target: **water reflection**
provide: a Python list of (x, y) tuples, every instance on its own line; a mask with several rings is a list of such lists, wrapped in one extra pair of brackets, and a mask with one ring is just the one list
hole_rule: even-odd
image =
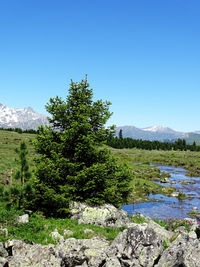
[[(152, 166), (156, 166), (162, 171), (166, 172), (170, 174), (169, 180), (173, 183), (173, 187), (174, 187), (180, 192), (185, 194), (189, 197), (192, 197), (192, 199), (188, 199), (180, 200), (174, 197), (167, 197), (163, 195), (158, 194), (154, 195), (150, 194), (149, 199), (153, 199), (162, 200), (162, 202), (152, 202), (124, 205), (122, 208), (130, 214), (139, 213), (155, 218), (160, 219), (166, 219), (171, 218), (182, 219), (188, 217), (187, 212), (192, 211), (193, 207), (197, 207), (200, 212), (200, 177), (187, 177), (186, 175), (187, 171), (181, 168), (177, 168), (170, 166), (151, 164)], [(171, 184), (161, 184), (168, 186)]]

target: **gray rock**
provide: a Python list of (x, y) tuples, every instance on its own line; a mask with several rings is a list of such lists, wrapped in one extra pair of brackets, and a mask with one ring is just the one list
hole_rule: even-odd
[(84, 231), (85, 234), (94, 234), (94, 231), (91, 229), (86, 228)]
[(90, 239), (85, 239), (79, 240), (72, 238), (67, 239), (62, 243), (57, 244), (55, 248), (56, 256), (61, 258), (62, 260), (62, 266), (75, 267), (73, 266), (79, 265), (77, 266), (87, 263), (89, 267), (99, 266), (101, 264), (102, 260), (106, 258), (107, 257), (105, 251), (108, 249), (109, 245), (108, 241), (105, 240), (100, 238), (94, 237), (96, 238)]
[(178, 197), (179, 193), (180, 192), (173, 192), (172, 194), (171, 192), (171, 197)]
[(151, 220), (150, 220), (148, 224), (148, 228), (151, 228), (152, 229), (158, 234), (162, 241), (164, 241), (164, 240), (169, 242), (170, 238), (173, 236), (173, 232), (169, 231), (168, 231), (164, 228), (160, 226), (160, 225), (155, 222)]
[(177, 238), (169, 248), (164, 251), (157, 265), (154, 266), (159, 267), (169, 267), (176, 266), (195, 267), (199, 267), (200, 265), (200, 244), (198, 239), (195, 239), (183, 234), (178, 237)]
[(131, 219), (128, 214), (124, 211), (120, 209), (115, 208), (113, 205), (107, 204), (101, 206), (93, 207), (83, 203), (74, 202), (70, 204), (70, 206), (71, 218), (76, 220), (80, 223), (97, 225), (105, 227), (120, 227), (125, 226), (131, 223)]
[(129, 228), (120, 233), (110, 246), (106, 254), (111, 257), (116, 257), (121, 262), (122, 266), (138, 266), (153, 267), (156, 262), (159, 258), (163, 251), (163, 242), (159, 234), (158, 234), (151, 228), (146, 224), (142, 224), (136, 226), (132, 228)]
[(8, 264), (8, 260), (6, 258), (0, 257), (0, 267), (4, 267)]
[(0, 257), (7, 257), (8, 256), (8, 252), (7, 251), (4, 247), (2, 243), (0, 241)]
[(0, 235), (8, 236), (8, 229), (6, 228), (0, 228)]
[(104, 263), (103, 267), (121, 267), (120, 261), (115, 257), (111, 257), (107, 259), (105, 265)]
[(44, 246), (37, 244), (33, 245), (27, 244), (19, 240), (8, 240), (10, 241), (6, 242), (6, 247), (10, 249), (12, 256), (7, 257), (8, 261), (8, 266), (22, 267), (23, 266), (43, 266), (47, 267), (52, 266), (61, 266), (61, 259), (55, 256), (55, 252), (54, 247), (53, 245)]
[(22, 215), (17, 218), (17, 222), (20, 223), (28, 223), (29, 221), (29, 215), (27, 214), (23, 214), (25, 215)]
[(180, 226), (176, 228), (174, 232), (176, 233), (180, 233), (187, 234), (187, 231), (185, 227), (184, 226)]
[(66, 228), (63, 232), (64, 235), (70, 236), (74, 234), (74, 232), (70, 230), (66, 230)]
[(161, 180), (159, 181), (162, 183), (170, 183), (170, 179), (166, 177)]
[(54, 230), (54, 231), (50, 233), (50, 236), (55, 240), (59, 240), (57, 241), (63, 242), (64, 241), (64, 237), (63, 236), (59, 234), (57, 229)]
[(84, 263), (80, 265), (76, 265), (75, 267), (88, 267), (88, 265), (86, 261)]

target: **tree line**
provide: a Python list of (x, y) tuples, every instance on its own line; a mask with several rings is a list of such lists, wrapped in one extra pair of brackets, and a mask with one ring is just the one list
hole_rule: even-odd
[(200, 146), (197, 146), (195, 140), (192, 145), (186, 143), (185, 139), (179, 139), (173, 142), (168, 142), (152, 141), (139, 139), (135, 139), (127, 137), (128, 138), (123, 138), (122, 130), (119, 131), (119, 135), (118, 137), (111, 134), (108, 138), (107, 140), (107, 144), (112, 147), (115, 148), (119, 149), (128, 148), (135, 148), (149, 150), (175, 150), (188, 151), (186, 150), (193, 151), (200, 151)]

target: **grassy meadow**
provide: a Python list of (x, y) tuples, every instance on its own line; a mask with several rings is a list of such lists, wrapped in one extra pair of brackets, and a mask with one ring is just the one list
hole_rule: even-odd
[(132, 186), (133, 190), (130, 196), (130, 202), (138, 203), (139, 202), (148, 201), (148, 195), (151, 193), (155, 194), (156, 193), (163, 194), (168, 196), (174, 191), (175, 191), (173, 187), (165, 187), (154, 183), (153, 181), (158, 181), (163, 179), (169, 175), (165, 173), (162, 173), (155, 167), (149, 165), (149, 163), (169, 165), (176, 167), (181, 167), (188, 170), (187, 176), (193, 176), (200, 177), (200, 152), (182, 151), (168, 151), (152, 150), (130, 149), (119, 149), (109, 148), (114, 155), (118, 157), (119, 162), (127, 164), (131, 169), (133, 173), (134, 177), (132, 182)]
[[(131, 169), (133, 173), (133, 179), (131, 184), (132, 188), (132, 192), (129, 199), (130, 203), (135, 202), (133, 203), (139, 202), (148, 201), (148, 195), (151, 193), (159, 193), (169, 195), (174, 191), (173, 187), (164, 187), (153, 182), (161, 180), (168, 176), (168, 174), (162, 173), (155, 167), (150, 166), (149, 163), (155, 163), (175, 166), (176, 167), (181, 167), (189, 170), (188, 176), (200, 176), (200, 152), (182, 151), (168, 151), (132, 149), (115, 149), (109, 147), (110, 152), (117, 157), (120, 163), (126, 163)], [(11, 170), (15, 171), (18, 165), (17, 160), (18, 155), (16, 154), (15, 149), (18, 148), (21, 141), (25, 141), (27, 145), (29, 153), (28, 157), (31, 168), (34, 170), (34, 164), (33, 159), (36, 153), (32, 142), (35, 138), (35, 134), (29, 134), (6, 131), (0, 130), (0, 183), (4, 185), (9, 185), (11, 178)]]
[(135, 167), (135, 163), (139, 163), (137, 162), (149, 164), (150, 163), (158, 164), (162, 164), (177, 167), (181, 167), (189, 171), (187, 175), (192, 177), (200, 177), (200, 152), (186, 151), (170, 151), (152, 150), (148, 150), (134, 149), (136, 148), (130, 149), (116, 149), (110, 148), (113, 154), (117, 155), (120, 159), (120, 161), (125, 161), (133, 168)]
[(32, 144), (32, 140), (35, 138), (35, 134), (20, 134), (16, 132), (6, 131), (2, 131), (1, 129), (0, 134), (0, 183), (5, 185), (9, 183), (11, 176), (11, 170), (15, 171), (17, 167), (18, 164), (16, 158), (17, 160), (18, 155), (15, 151), (16, 148), (18, 148), (21, 141), (25, 141), (27, 145), (29, 153), (28, 157), (30, 162), (30, 166), (34, 167), (33, 166), (33, 162), (32, 160), (35, 153), (34, 148)]
[[(182, 167), (189, 170), (189, 175), (200, 176), (200, 152), (178, 151), (151, 151), (135, 149), (115, 149), (108, 147), (112, 154), (115, 155), (120, 163), (124, 163), (129, 166), (133, 174), (133, 179), (131, 183), (132, 191), (129, 198), (129, 203), (135, 203), (147, 201), (150, 193), (159, 193), (169, 195), (174, 191), (174, 187), (164, 187), (153, 182), (155, 181), (159, 181), (168, 177), (168, 174), (162, 173), (155, 167), (150, 166), (149, 163), (154, 163), (170, 165)], [(64, 235), (64, 230), (68, 229), (73, 231), (71, 237), (80, 238), (91, 238), (95, 236), (99, 236), (107, 239), (108, 240), (113, 240), (122, 229), (111, 229), (88, 225), (78, 225), (77, 221), (66, 219), (45, 218), (42, 214), (32, 214), (29, 223), (23, 224), (16, 223), (15, 217), (22, 214), (25, 211), (12, 209), (8, 210), (5, 207), (5, 203), (0, 202), (0, 220), (1, 228), (7, 228), (8, 232), (8, 236), (4, 232), (0, 232), (0, 241), (3, 242), (8, 239), (14, 238), (24, 240), (30, 243), (34, 242), (43, 244), (56, 243), (49, 234), (57, 228), (59, 233)], [(34, 171), (34, 163), (33, 159), (36, 153), (32, 141), (36, 138), (34, 134), (23, 134), (7, 131), (0, 131), (0, 184), (7, 186), (9, 186), (11, 179), (11, 170), (16, 171), (18, 164), (16, 160), (18, 156), (14, 149), (18, 148), (21, 141), (25, 141), (27, 145), (29, 153), (28, 158), (32, 171)], [(141, 223), (141, 218), (134, 217), (132, 221)], [(83, 231), (87, 228), (93, 230), (93, 233), (86, 233)], [(18, 183), (12, 177), (12, 183)]]

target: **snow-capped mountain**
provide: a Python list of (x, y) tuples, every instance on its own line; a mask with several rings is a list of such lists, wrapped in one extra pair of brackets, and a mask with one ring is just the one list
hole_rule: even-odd
[(24, 130), (28, 129), (32, 129), (37, 130), (38, 126), (43, 125), (48, 125), (48, 123), (47, 116), (43, 115), (44, 114), (39, 114), (32, 109), (31, 107), (27, 107), (23, 109), (20, 109), (10, 108), (1, 103), (0, 104), (0, 127), (3, 128), (20, 128)]
[(181, 132), (179, 132), (170, 128), (161, 126), (154, 126), (143, 128), (138, 128), (134, 126), (120, 126), (116, 128), (116, 135), (118, 135), (120, 129), (122, 129), (123, 135), (123, 137), (130, 137), (134, 139), (150, 140), (151, 141), (155, 140), (162, 141), (173, 141), (179, 138), (183, 138), (185, 133)]
[(140, 139), (144, 140), (155, 141), (155, 140), (160, 141), (173, 142), (179, 138), (185, 139), (188, 144), (192, 144), (195, 140), (196, 144), (200, 145), (200, 131), (191, 132), (185, 133), (187, 132), (180, 132), (176, 130), (172, 129), (168, 127), (158, 126), (154, 126), (143, 128), (138, 128), (134, 126), (119, 126), (117, 127), (116, 128), (116, 136), (120, 135), (119, 134), (120, 129), (122, 129), (122, 133), (123, 137), (129, 137), (135, 139)]
[(158, 126), (150, 126), (152, 127), (142, 128), (142, 130), (152, 132), (168, 133), (177, 133), (179, 132), (168, 127)]

